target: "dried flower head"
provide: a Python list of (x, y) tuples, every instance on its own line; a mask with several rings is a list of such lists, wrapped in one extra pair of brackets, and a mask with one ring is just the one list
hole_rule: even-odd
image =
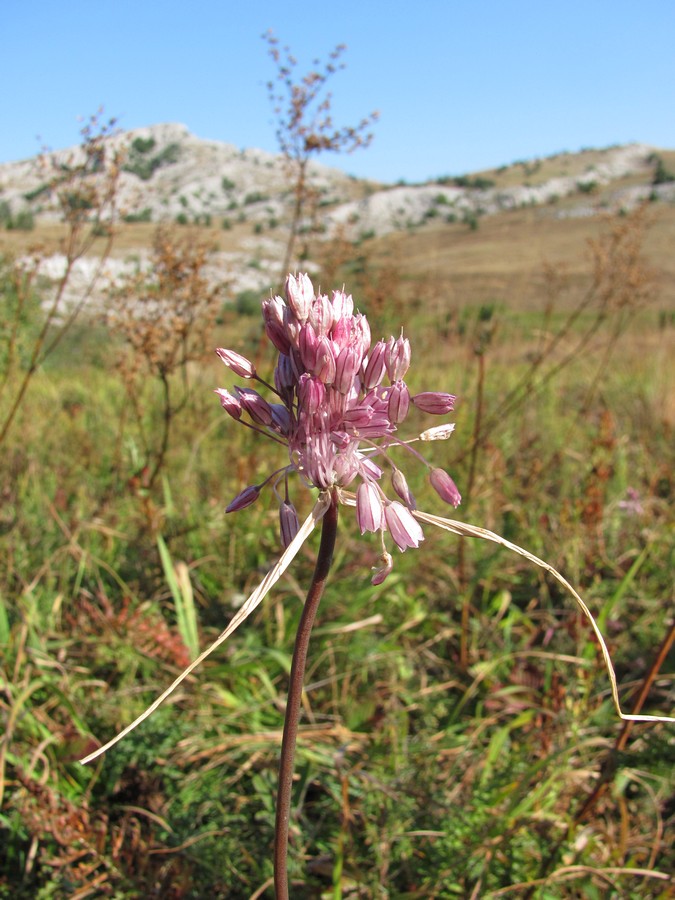
[[(432, 485), (442, 499), (456, 507), (461, 496), (448, 473), (432, 466), (398, 434), (412, 404), (422, 412), (444, 416), (454, 408), (454, 395), (429, 391), (412, 396), (404, 380), (411, 362), (411, 343), (402, 335), (373, 343), (367, 316), (354, 311), (353, 298), (342, 290), (333, 291), (331, 298), (315, 291), (309, 276), (287, 276), (284, 299), (277, 296), (263, 301), (262, 310), (266, 334), (278, 352), (273, 388), (260, 379), (251, 363), (236, 352), (219, 348), (216, 353), (234, 373), (265, 386), (275, 394), (278, 402), (271, 403), (251, 387), (217, 390), (222, 406), (231, 417), (287, 446), (290, 463), (272, 474), (265, 483), (286, 481), (284, 499), (279, 495), (282, 539), (286, 547), (290, 538), (289, 524), (288, 476), (296, 472), (307, 486), (324, 491), (335, 488), (341, 500), (354, 496), (344, 490), (358, 482), (355, 501), (357, 520), (361, 532), (388, 532), (400, 551), (418, 546), (423, 537), (422, 529), (411, 513), (417, 506), (403, 474), (390, 455), (391, 448), (401, 448), (428, 466)], [(263, 485), (248, 486), (228, 506), (227, 511), (240, 510), (256, 500)], [(391, 467), (393, 489), (399, 499), (391, 500), (380, 485), (386, 468)], [(437, 439), (450, 436), (453, 426), (445, 424), (438, 432)], [(384, 577), (380, 568), (374, 577), (378, 584)], [(383, 559), (390, 560), (383, 541)]]

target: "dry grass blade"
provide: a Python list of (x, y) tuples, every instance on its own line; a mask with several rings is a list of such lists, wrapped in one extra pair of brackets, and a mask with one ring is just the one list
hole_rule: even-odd
[(312, 511), (301, 527), (297, 535), (276, 564), (268, 573), (238, 611), (226, 628), (210, 646), (198, 656), (142, 714), (107, 743), (79, 761), (84, 765), (94, 760), (120, 741), (154, 712), (195, 669), (222, 644), (257, 607), (294, 559), (304, 542), (327, 510), (330, 500), (328, 493), (321, 493)]
[(420, 521), (429, 523), (449, 532), (465, 537), (473, 537), (494, 542), (520, 555), (548, 572), (570, 593), (590, 624), (598, 640), (610, 681), (613, 700), (618, 714), (623, 721), (655, 722), (675, 722), (675, 717), (652, 715), (634, 715), (624, 713), (621, 707), (615, 673), (607, 645), (591, 611), (580, 595), (564, 577), (550, 564), (530, 553), (523, 548), (486, 529), (454, 520), (447, 519), (416, 510), (413, 515)]

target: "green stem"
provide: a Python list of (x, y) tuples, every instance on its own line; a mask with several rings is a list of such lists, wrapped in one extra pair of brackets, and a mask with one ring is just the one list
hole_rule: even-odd
[(292, 787), (296, 746), (304, 679), (309, 642), (313, 625), (331, 566), (337, 531), (338, 515), (337, 497), (333, 492), (331, 504), (323, 518), (321, 540), (314, 573), (297, 630), (293, 655), (285, 717), (279, 768), (274, 849), (274, 880), (277, 900), (289, 900), (288, 888), (287, 859)]

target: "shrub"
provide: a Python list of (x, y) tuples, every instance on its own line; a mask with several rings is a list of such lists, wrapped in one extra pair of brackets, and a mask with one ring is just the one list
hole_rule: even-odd
[(223, 176), (221, 180), (221, 186), (224, 192), (232, 191), (236, 186), (232, 180), (225, 176)]
[(131, 143), (132, 152), (143, 154), (147, 153), (154, 149), (156, 142), (153, 137), (144, 138), (138, 137)]
[(40, 185), (36, 188), (24, 194), (24, 199), (29, 202), (33, 201), (44, 194), (49, 193), (51, 189), (51, 185), (49, 183), (45, 183)]
[(494, 187), (495, 183), (494, 180), (480, 176), (473, 177), (467, 176), (458, 176), (453, 179), (454, 184), (459, 187), (463, 187), (468, 189), (485, 190)]
[(30, 231), (34, 229), (34, 218), (33, 213), (29, 210), (26, 209), (21, 211), (7, 221), (6, 226), (7, 230)]
[(254, 191), (246, 195), (244, 199), (244, 205), (248, 205), (260, 202), (266, 201), (269, 199), (268, 195), (258, 191)]
[(464, 214), (462, 220), (464, 224), (468, 225), (469, 229), (473, 231), (477, 230), (479, 225), (478, 216), (476, 212), (467, 210)]
[[(180, 146), (176, 143), (169, 144), (153, 157), (148, 157), (146, 152), (154, 146), (154, 139), (150, 138), (145, 141), (137, 138), (132, 144), (126, 163), (123, 167), (124, 171), (134, 174), (142, 180), (149, 180), (159, 168), (175, 163), (180, 158)], [(141, 140), (143, 149), (138, 149), (137, 142)], [(152, 147), (148, 147), (148, 141), (152, 141)]]
[(651, 182), (654, 186), (675, 181), (675, 174), (666, 169), (663, 159), (657, 155), (653, 155), (655, 158), (656, 165), (653, 177)]
[(248, 316), (259, 315), (261, 306), (260, 293), (258, 290), (245, 290), (236, 295), (235, 302), (235, 310), (241, 315)]
[(123, 220), (127, 223), (131, 223), (150, 222), (152, 219), (152, 209), (146, 206), (142, 211), (125, 215)]

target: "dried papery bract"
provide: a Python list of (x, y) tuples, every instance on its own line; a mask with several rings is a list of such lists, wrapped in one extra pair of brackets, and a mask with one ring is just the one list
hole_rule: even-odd
[(308, 168), (310, 160), (324, 153), (350, 153), (359, 148), (366, 148), (374, 136), (370, 129), (379, 116), (374, 112), (362, 119), (357, 125), (337, 127), (333, 121), (331, 111), (332, 97), (326, 86), (332, 76), (346, 65), (341, 61), (346, 45), (339, 45), (330, 53), (326, 62), (314, 61), (312, 69), (303, 76), (296, 75), (297, 61), (287, 46), (282, 48), (271, 30), (262, 36), (269, 46), (269, 53), (276, 67), (276, 77), (266, 85), (276, 120), (276, 137), (293, 185), (294, 203), (290, 231), (281, 273), (282, 279), (290, 269), (295, 243), (303, 217), (318, 198), (310, 183)]
[[(191, 396), (188, 363), (203, 359), (207, 333), (211, 331), (222, 302), (223, 286), (210, 278), (207, 271), (211, 253), (210, 248), (190, 234), (181, 233), (169, 228), (158, 228), (155, 234), (150, 266), (122, 280), (110, 291), (106, 322), (111, 330), (121, 335), (128, 347), (120, 366), (132, 407), (140, 426), (143, 420), (143, 405), (148, 373), (161, 384), (163, 409), (161, 434), (157, 444), (146, 440), (145, 453), (148, 468), (147, 486), (151, 486), (160, 472), (169, 449), (171, 426), (174, 419), (186, 406)], [(241, 377), (250, 377), (242, 368), (243, 357), (233, 353), (228, 364)]]
[[(44, 183), (39, 190), (46, 202), (57, 209), (65, 226), (63, 274), (58, 278), (46, 307), (42, 321), (14, 395), (0, 413), (0, 446), (4, 440), (22, 403), (33, 376), (70, 329), (91, 297), (111, 251), (115, 234), (119, 177), (124, 157), (124, 148), (114, 141), (115, 119), (103, 124), (98, 115), (93, 115), (81, 129), (81, 145), (70, 157), (44, 152), (38, 162)], [(28, 293), (20, 295), (16, 316), (21, 316), (45, 257), (43, 250), (37, 249), (31, 256), (25, 279), (20, 278), (19, 282)], [(75, 265), (81, 258), (90, 253), (97, 255), (97, 264), (84, 286), (66, 301)], [(8, 368), (3, 374), (3, 389), (15, 373)], [(11, 353), (8, 357), (8, 366), (12, 368), (15, 358)]]

